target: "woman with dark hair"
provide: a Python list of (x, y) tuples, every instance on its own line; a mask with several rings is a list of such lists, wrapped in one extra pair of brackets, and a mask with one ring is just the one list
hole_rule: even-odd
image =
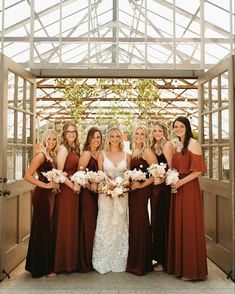
[[(152, 176), (141, 183), (132, 181), (131, 184), (132, 190), (129, 194), (129, 250), (126, 271), (138, 275), (144, 275), (153, 269), (152, 264), (152, 256), (151, 249), (152, 237), (148, 211), (148, 201), (151, 195), (153, 179)], [(152, 150), (147, 145), (147, 138), (148, 132), (145, 126), (140, 125), (134, 130), (133, 143), (133, 151), (131, 155), (131, 161), (130, 166), (131, 170), (137, 169), (146, 172), (149, 166), (156, 163), (157, 161), (156, 157)]]
[[(83, 273), (91, 271), (93, 269), (92, 264), (92, 256), (94, 236), (96, 227), (97, 216), (98, 210), (98, 194), (94, 191), (95, 189), (92, 184), (87, 184), (85, 188), (82, 188), (80, 195), (80, 219), (79, 242), (79, 261), (78, 270)], [(90, 171), (98, 171), (98, 163), (97, 161), (98, 153), (102, 143), (102, 135), (100, 130), (96, 127), (91, 127), (88, 132), (84, 145), (82, 154), (79, 161), (79, 170), (83, 170), (87, 169)]]
[(80, 153), (79, 140), (77, 126), (72, 122), (67, 122), (63, 125), (61, 137), (61, 143), (57, 155), (57, 168), (67, 173), (66, 181), (60, 185), (60, 191), (56, 197), (56, 237), (55, 260), (54, 270), (56, 273), (63, 272), (72, 272), (77, 270), (78, 264), (78, 223), (79, 197), (74, 191), (74, 185), (69, 178), (77, 171)]
[(205, 280), (208, 274), (207, 270), (206, 251), (204, 231), (204, 222), (202, 201), (202, 197), (198, 178), (206, 169), (200, 144), (194, 138), (189, 120), (185, 117), (179, 116), (173, 123), (173, 128), (175, 135), (180, 139), (172, 159), (172, 168), (176, 169), (179, 173), (179, 180), (170, 186), (178, 192), (171, 195), (169, 229), (168, 261), (167, 266), (167, 272), (172, 274), (184, 280)]
[[(158, 261), (154, 266), (154, 271), (161, 271), (166, 270), (167, 260), (168, 231), (169, 215), (170, 200), (171, 188), (165, 184), (165, 178), (161, 178), (154, 179), (155, 183), (151, 196), (150, 200), (151, 206), (151, 218), (152, 240), (152, 248), (153, 260)], [(173, 152), (174, 152), (172, 147), (168, 139), (168, 130), (166, 125), (162, 121), (157, 121), (153, 129), (153, 139), (152, 143), (151, 148), (156, 155), (159, 164), (163, 163), (167, 164), (166, 169), (171, 168)]]
[[(55, 196), (51, 189), (58, 189), (60, 184), (53, 182), (48, 182), (47, 178), (42, 174), (51, 170), (56, 167), (57, 137), (55, 130), (47, 130), (43, 135), (41, 150), (33, 159), (25, 174), (25, 180), (36, 186), (32, 195), (32, 199), (33, 211), (31, 232), (26, 260), (26, 265), (25, 267), (27, 271), (31, 272), (33, 278), (40, 277), (47, 275), (53, 272), (54, 255), (52, 226), (53, 222), (54, 201)], [(37, 179), (34, 175), (36, 171), (38, 177)]]

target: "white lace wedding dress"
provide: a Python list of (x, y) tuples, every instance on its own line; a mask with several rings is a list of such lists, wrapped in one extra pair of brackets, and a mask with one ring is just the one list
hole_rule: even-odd
[[(98, 201), (98, 213), (96, 230), (94, 240), (92, 264), (93, 262), (93, 268), (98, 272), (102, 274), (112, 271), (113, 272), (123, 272), (126, 268), (128, 249), (128, 195), (126, 192), (124, 196), (117, 199), (112, 199), (107, 196), (99, 196)], [(110, 178), (114, 179), (119, 176), (123, 177), (124, 172), (127, 168), (126, 161), (126, 156), (116, 167), (104, 152), (104, 158), (103, 167), (104, 171)]]

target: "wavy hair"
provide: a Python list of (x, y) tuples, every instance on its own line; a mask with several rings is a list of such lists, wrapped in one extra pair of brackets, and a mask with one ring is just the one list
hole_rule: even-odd
[[(194, 136), (192, 132), (191, 126), (189, 121), (188, 118), (187, 118), (183, 116), (180, 116), (176, 118), (173, 123), (173, 129), (175, 124), (178, 121), (184, 124), (186, 128), (185, 141), (184, 139), (183, 147), (181, 151), (183, 153), (188, 149), (188, 145), (189, 145), (190, 138), (194, 138)], [(177, 136), (179, 139), (181, 141), (180, 137)]]
[(123, 140), (123, 136), (121, 131), (120, 129), (116, 127), (111, 127), (113, 128), (109, 129), (106, 137), (105, 146), (105, 150), (108, 151), (110, 150), (110, 137), (113, 132), (117, 132), (120, 136), (120, 141), (121, 139), (119, 146), (122, 151), (124, 148)]
[[(135, 157), (139, 158), (142, 157), (143, 154), (145, 149), (147, 146), (148, 135), (148, 131), (146, 127), (143, 125), (139, 125), (134, 129), (133, 136), (133, 141), (132, 145), (133, 151), (132, 156)], [(135, 142), (134, 136), (135, 132), (139, 129), (143, 131), (144, 131), (145, 135), (145, 140), (141, 148), (137, 148), (137, 146)]]
[(168, 129), (166, 125), (161, 121), (157, 121), (154, 127), (159, 127), (163, 132), (163, 138), (159, 141), (157, 141), (153, 135), (152, 145), (151, 143), (151, 148), (157, 156), (163, 153), (163, 148), (165, 144), (168, 140)]
[(88, 131), (86, 139), (83, 146), (83, 151), (90, 150), (90, 145), (91, 141), (94, 136), (95, 133), (98, 132), (99, 132), (101, 138), (101, 142), (98, 148), (98, 150), (99, 150), (102, 144), (102, 134), (99, 128), (95, 127), (91, 127)]
[[(78, 132), (76, 124), (70, 121), (68, 121), (63, 125), (60, 140), (61, 138), (61, 144), (63, 144), (69, 152), (76, 152), (79, 156), (80, 154), (80, 144), (79, 139)], [(69, 126), (73, 126), (75, 128), (76, 132), (76, 137), (74, 142), (74, 146), (70, 146), (66, 138), (66, 133), (69, 127)]]
[[(43, 133), (41, 146), (41, 150), (44, 155), (48, 161), (54, 162), (56, 158), (56, 156), (58, 149), (58, 137), (56, 131), (53, 129), (48, 129)], [(51, 135), (55, 135), (56, 139), (56, 144), (53, 150), (49, 150), (48, 147), (48, 140)]]

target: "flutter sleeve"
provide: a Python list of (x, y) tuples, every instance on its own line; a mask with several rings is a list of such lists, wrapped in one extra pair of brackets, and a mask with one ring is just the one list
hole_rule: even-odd
[(206, 167), (203, 155), (199, 155), (197, 154), (191, 153), (191, 158), (190, 169), (189, 167), (190, 172), (206, 172)]

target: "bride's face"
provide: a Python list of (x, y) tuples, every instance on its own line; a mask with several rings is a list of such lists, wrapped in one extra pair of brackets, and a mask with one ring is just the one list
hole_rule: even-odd
[(110, 135), (109, 138), (111, 146), (120, 146), (121, 141), (121, 137), (119, 133), (117, 131), (113, 131)]

